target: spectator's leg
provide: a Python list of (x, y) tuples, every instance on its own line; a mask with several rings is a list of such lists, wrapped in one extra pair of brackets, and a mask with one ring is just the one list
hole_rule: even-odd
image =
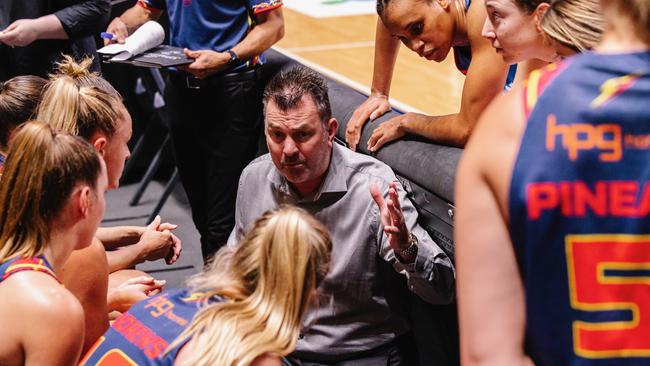
[[(205, 185), (207, 168), (206, 162), (209, 154), (208, 143), (203, 142), (205, 135), (202, 131), (202, 126), (209, 122), (206, 120), (218, 118), (219, 110), (214, 101), (214, 95), (210, 101), (208, 91), (201, 89), (187, 89), (184, 76), (170, 73), (165, 90), (165, 100), (169, 117), (172, 141), (178, 169), (180, 177), (191, 207), (193, 221), (201, 237), (202, 244), (207, 240), (206, 211), (206, 197), (207, 189)], [(206, 106), (212, 106), (212, 115), (202, 113)]]
[(262, 114), (261, 91), (257, 80), (253, 79), (244, 80), (226, 81), (219, 89), (217, 97), (224, 101), (221, 104), (222, 108), (218, 116), (220, 122), (210, 125), (206, 130), (212, 141), (218, 142), (211, 146), (210, 160), (208, 164), (206, 180), (207, 190), (207, 227), (208, 239), (202, 249), (204, 257), (208, 257), (226, 243), (234, 224), (235, 202), (240, 174), (247, 164), (254, 158), (261, 129)]

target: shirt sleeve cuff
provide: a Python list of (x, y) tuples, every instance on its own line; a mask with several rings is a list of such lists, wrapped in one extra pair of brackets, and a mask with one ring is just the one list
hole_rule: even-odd
[(256, 4), (252, 6), (253, 12), (255, 15), (260, 14), (281, 7), (283, 4), (282, 0), (267, 0), (269, 1), (264, 1), (260, 3)]
[(434, 255), (429, 247), (420, 243), (418, 245), (418, 249), (417, 254), (415, 260), (411, 263), (406, 263), (402, 262), (396, 253), (395, 256), (405, 270), (410, 273), (420, 273), (424, 271), (426, 263), (429, 258)]
[(158, 2), (149, 0), (150, 1), (142, 0), (137, 1), (137, 5), (145, 9), (150, 10), (164, 10), (164, 5), (159, 4)]

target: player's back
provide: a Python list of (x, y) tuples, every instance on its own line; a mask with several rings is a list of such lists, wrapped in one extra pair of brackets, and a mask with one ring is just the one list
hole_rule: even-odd
[(212, 297), (206, 298), (202, 293), (192, 293), (185, 289), (163, 291), (163, 293), (137, 303), (126, 313), (117, 318), (106, 333), (98, 340), (79, 364), (84, 365), (152, 365), (173, 365), (176, 356), (181, 348), (189, 339), (185, 340), (171, 349), (167, 349), (191, 322), (194, 316), (203, 307), (211, 303), (223, 301), (221, 297)]
[[(577, 56), (553, 70), (532, 74), (528, 82), (525, 98), (528, 107), (532, 107), (513, 172), (509, 197), (511, 235), (526, 288), (527, 324), (527, 349), (538, 365), (650, 365), (650, 183), (650, 52), (614, 55), (588, 54)], [(538, 99), (536, 91), (545, 83), (544, 93)]]

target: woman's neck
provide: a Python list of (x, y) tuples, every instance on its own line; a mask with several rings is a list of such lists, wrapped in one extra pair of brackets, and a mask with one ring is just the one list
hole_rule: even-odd
[(54, 229), (51, 233), (50, 240), (43, 252), (43, 254), (56, 273), (65, 263), (73, 250), (72, 242), (73, 244), (76, 240), (63, 232), (58, 232)]
[(650, 50), (650, 46), (637, 36), (637, 30), (629, 19), (626, 14), (622, 14), (616, 9), (603, 9), (605, 19), (617, 19), (614, 21), (608, 21), (606, 25), (602, 40), (595, 49), (599, 52), (606, 53), (616, 53), (637, 52)]

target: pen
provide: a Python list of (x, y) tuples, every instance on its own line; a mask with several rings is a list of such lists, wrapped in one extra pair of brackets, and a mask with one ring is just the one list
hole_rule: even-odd
[(106, 32), (101, 32), (100, 35), (101, 38), (112, 40), (117, 37), (114, 34)]

